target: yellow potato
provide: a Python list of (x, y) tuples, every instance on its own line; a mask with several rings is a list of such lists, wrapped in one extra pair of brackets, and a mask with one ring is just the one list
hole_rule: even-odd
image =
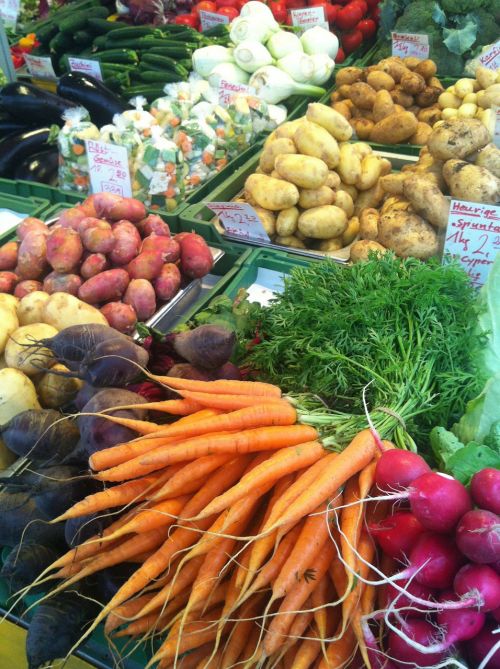
[(399, 173), (393, 173), (385, 175), (381, 178), (379, 182), (382, 187), (384, 191), (392, 195), (401, 195), (403, 192), (403, 185), (408, 175), (403, 172)]
[(298, 205), (303, 209), (309, 209), (315, 207), (332, 204), (335, 202), (336, 197), (335, 193), (332, 189), (325, 185), (317, 189), (301, 189), (300, 192)]
[(375, 100), (373, 107), (373, 111), (374, 121), (378, 122), (387, 116), (394, 112), (394, 102), (388, 90), (379, 90), (376, 95)]
[(426, 123), (419, 121), (415, 132), (409, 139), (410, 144), (418, 145), (422, 145), (426, 143), (429, 137), (432, 132), (432, 127)]
[(336, 194), (335, 201), (335, 205), (340, 208), (344, 210), (348, 218), (352, 217), (354, 210), (354, 206), (353, 199), (347, 191), (338, 190)]
[(340, 161), (337, 170), (343, 182), (349, 185), (355, 185), (361, 174), (361, 160), (358, 154), (353, 149), (352, 145), (345, 143), (340, 148)]
[(17, 309), (17, 313), (20, 325), (26, 325), (30, 323), (38, 323), (43, 322), (43, 311), (47, 302), (50, 298), (49, 294), (42, 291), (34, 291), (21, 299)]
[(407, 108), (411, 107), (414, 103), (414, 97), (399, 86), (389, 92), (395, 104)]
[(307, 210), (300, 215), (298, 223), (299, 231), (307, 237), (315, 239), (329, 239), (341, 235), (347, 227), (347, 217), (345, 212), (340, 208), (334, 205), (327, 205)]
[[(298, 202), (299, 196), (299, 191), (295, 185), (281, 179), (276, 179), (267, 175), (253, 174), (248, 177), (245, 183), (245, 196), (248, 201), (249, 196), (253, 202), (267, 210), (278, 211), (294, 206)], [(281, 158), (286, 156), (278, 156), (277, 161)]]
[(351, 110), (349, 105), (344, 101), (341, 101), (333, 103), (332, 108), (343, 116), (348, 120), (351, 118)]
[(479, 119), (457, 119), (444, 120), (437, 128), (435, 127), (429, 138), (427, 143), (430, 153), (439, 160), (447, 160), (453, 158), (464, 158), (485, 146), (489, 143), (490, 139), (489, 131)]
[(374, 126), (374, 122), (371, 120), (363, 118), (356, 118), (351, 120), (351, 124), (357, 137), (362, 140), (365, 139), (369, 139), (372, 130)]
[(371, 253), (384, 254), (387, 250), (386, 248), (376, 241), (368, 240), (358, 240), (353, 243), (350, 250), (350, 260), (354, 263), (368, 261)]
[(493, 144), (491, 142), (480, 151), (474, 161), (474, 164), (487, 169), (498, 178), (500, 178), (500, 149)]
[(382, 165), (378, 156), (372, 154), (364, 157), (361, 162), (361, 172), (358, 179), (355, 184), (356, 188), (361, 191), (370, 189), (376, 184), (380, 176)]
[(404, 112), (398, 112), (391, 114), (375, 124), (370, 137), (370, 141), (386, 144), (397, 144), (405, 142), (416, 132), (418, 124), (416, 117), (410, 112), (406, 111)]
[(348, 97), (352, 101), (354, 105), (360, 109), (365, 109), (369, 110), (372, 109), (375, 101), (376, 92), (369, 84), (362, 82), (355, 82), (350, 88)]
[(433, 60), (429, 59), (425, 59), (420, 62), (413, 70), (420, 75), (426, 80), (435, 76), (437, 71), (437, 65)]
[[(309, 189), (316, 189), (326, 184), (329, 171), (325, 162), (318, 158), (310, 156), (296, 155), (289, 154), (287, 155), (280, 155), (276, 158), (275, 165), (276, 170), (282, 177), (296, 186)], [(281, 207), (280, 209), (295, 205), (296, 201)]]
[(14, 312), (16, 312), (19, 304), (20, 303), (20, 299), (11, 294), (5, 293), (0, 293), (0, 306), (5, 306), (13, 309)]
[(319, 103), (309, 103), (306, 115), (307, 120), (316, 123), (324, 128), (338, 141), (348, 141), (352, 136), (352, 129), (348, 121), (338, 112), (331, 108)]
[(277, 138), (263, 150), (259, 162), (259, 166), (264, 173), (271, 173), (273, 170), (276, 156), (282, 154), (293, 154), (297, 153), (297, 149), (292, 139), (284, 138)]
[(348, 85), (353, 84), (364, 79), (364, 71), (362, 68), (354, 67), (345, 67), (339, 70), (338, 69), (335, 79), (335, 81), (337, 88), (343, 85)]
[(359, 217), (359, 233), (361, 239), (372, 240), (376, 240), (378, 236), (379, 214), (378, 210), (374, 208), (367, 208), (362, 211)]
[(415, 101), (419, 107), (423, 107), (425, 108), (437, 103), (438, 99), (442, 92), (442, 87), (432, 86), (427, 86), (415, 97)]
[(439, 248), (439, 242), (437, 234), (433, 227), (418, 215), (401, 210), (394, 209), (380, 217), (378, 241), (386, 247), (392, 250), (400, 257), (414, 257), (425, 259), (437, 255)]
[[(55, 409), (63, 407), (71, 402), (75, 397), (82, 385), (82, 381), (71, 377), (63, 377), (47, 371), (36, 384), (37, 394), (42, 407)], [(51, 370), (65, 373), (69, 371), (64, 365), (58, 363), (53, 366)]]
[(347, 246), (353, 242), (359, 232), (360, 226), (360, 221), (358, 216), (352, 216), (349, 220), (346, 228), (341, 238), (342, 242), (342, 246)]
[(341, 180), (339, 175), (334, 171), (330, 171), (328, 175), (327, 180), (325, 185), (334, 190), (335, 190), (340, 186)]
[(337, 142), (333, 136), (324, 128), (316, 123), (305, 120), (298, 127), (294, 135), (294, 141), (299, 153), (318, 158), (325, 162), (330, 170), (338, 166), (339, 158), (339, 147)]
[(318, 247), (318, 250), (324, 252), (332, 252), (340, 250), (345, 244), (343, 244), (342, 237), (337, 237), (321, 241)]
[(413, 174), (406, 179), (403, 186), (403, 194), (411, 204), (414, 210), (426, 220), (439, 229), (446, 229), (448, 223), (448, 219), (450, 204), (449, 200), (443, 195), (439, 188), (423, 175)]
[(42, 323), (32, 323), (19, 327), (12, 333), (5, 347), (5, 360), (8, 367), (18, 369), (29, 376), (33, 376), (39, 373), (45, 368), (51, 367), (55, 361), (52, 353), (46, 348), (39, 346), (33, 342), (45, 339), (49, 339), (57, 334), (57, 330), (52, 326)]
[(449, 187), (450, 193), (453, 198), (475, 202), (496, 204), (500, 199), (500, 180), (486, 168), (482, 167), (459, 160), (451, 159), (444, 164), (443, 173), (445, 180)]
[(6, 303), (0, 305), (0, 354), (3, 353), (10, 336), (19, 326), (19, 324), (16, 312), (12, 307)]
[(292, 139), (296, 129), (303, 119), (297, 119), (295, 120), (286, 122), (280, 125), (275, 131), (276, 135), (276, 139), (281, 138), (285, 138)]
[(267, 234), (271, 237), (276, 233), (276, 225), (275, 216), (273, 212), (258, 206), (253, 207)]
[(277, 236), (274, 241), (276, 245), (287, 246), (299, 249), (306, 249), (304, 242), (294, 235), (290, 235), (288, 236)]
[(425, 79), (419, 74), (415, 71), (413, 72), (409, 71), (403, 75), (400, 81), (401, 88), (407, 93), (414, 96), (418, 94), (424, 90), (425, 86)]
[(353, 150), (358, 157), (362, 159), (366, 156), (370, 155), (374, 152), (372, 148), (367, 142), (356, 142), (351, 145)]
[(376, 71), (376, 70), (369, 73), (367, 77), (367, 83), (376, 91), (384, 90), (388, 91), (392, 90), (395, 86), (395, 82), (393, 78), (387, 73), (382, 71)]
[(354, 214), (359, 216), (363, 209), (367, 207), (378, 207), (382, 201), (385, 195), (385, 193), (379, 182), (374, 186), (367, 190), (360, 192), (355, 202)]
[(276, 219), (276, 232), (279, 237), (286, 237), (292, 235), (296, 232), (300, 213), (297, 207), (290, 207), (279, 212)]
[(441, 109), (449, 109), (447, 108), (457, 109), (461, 106), (461, 98), (454, 94), (449, 92), (445, 92), (440, 95), (439, 94), (438, 103)]
[(348, 193), (353, 201), (355, 201), (356, 200), (358, 196), (358, 192), (354, 185), (345, 184), (344, 182), (340, 182), (339, 186), (337, 188), (337, 195), (339, 191), (344, 191)]
[(43, 309), (42, 319), (44, 323), (51, 325), (57, 330), (61, 330), (74, 325), (83, 325), (93, 323), (108, 325), (108, 322), (100, 310), (90, 305), (67, 293), (57, 292), (50, 295), (50, 299), (46, 303)]

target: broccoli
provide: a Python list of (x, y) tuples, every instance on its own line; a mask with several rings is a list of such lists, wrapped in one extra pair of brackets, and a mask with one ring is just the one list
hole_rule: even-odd
[(488, 6), (492, 4), (491, 0), (440, 0), (439, 4), (444, 12), (449, 15), (458, 14), (462, 14), (464, 15), (470, 12), (474, 12), (479, 9), (484, 8), (488, 8)]
[(488, 44), (496, 42), (499, 30), (498, 24), (493, 19), (488, 9), (479, 9), (474, 11), (474, 15), (478, 23), (477, 38), (475, 43), (472, 48), (472, 49)]
[(432, 17), (433, 11), (433, 3), (429, 3), (428, 0), (417, 0), (410, 4), (396, 22), (395, 26), (395, 30), (400, 32), (417, 33), (421, 32), (424, 33), (436, 27)]

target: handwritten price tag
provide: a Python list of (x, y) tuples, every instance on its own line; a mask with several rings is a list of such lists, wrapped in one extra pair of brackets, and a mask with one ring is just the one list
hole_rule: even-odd
[(245, 203), (223, 202), (213, 202), (205, 205), (210, 209), (218, 216), (227, 234), (250, 241), (270, 242), (270, 239), (255, 211), (251, 206)]
[(479, 56), (479, 60), (480, 64), (488, 69), (495, 70), (500, 67), (500, 40), (498, 40), (492, 47)]
[(57, 78), (53, 68), (51, 58), (49, 57), (44, 57), (34, 56), (30, 54), (24, 54), (25, 60), (28, 70), (32, 77), (37, 79), (56, 80)]
[(126, 197), (130, 197), (132, 192), (128, 161), (128, 155), (125, 147), (120, 146), (109, 143), (91, 140), (85, 140), (89, 169), (89, 174), (93, 193), (102, 192), (108, 192), (120, 195)]
[(203, 10), (199, 10), (199, 14), (202, 32), (221, 24), (229, 24), (229, 17), (215, 12), (211, 12)]
[(324, 8), (320, 6), (315, 7), (310, 7), (298, 9), (292, 9), (290, 12), (293, 26), (300, 27), (303, 31), (316, 26), (320, 26), (328, 29), (329, 27), (328, 23), (326, 20)]
[(496, 255), (500, 250), (500, 206), (479, 203), (451, 200), (449, 216), (445, 242), (444, 251), (458, 257), (462, 265), (469, 275), (473, 284), (478, 287), (484, 284)]
[(15, 28), (17, 21), (18, 16), (20, 9), (20, 0), (0, 0), (0, 17), (4, 22), (5, 26)]
[(255, 93), (255, 89), (245, 84), (228, 82), (225, 79), (221, 79), (219, 85), (218, 93), (220, 105), (225, 106), (229, 105), (234, 96), (241, 93), (245, 95), (252, 95)]
[(104, 80), (103, 79), (99, 62), (97, 61), (87, 59), (83, 59), (75, 57), (69, 57), (68, 59), (70, 70), (74, 72), (81, 72), (89, 75), (100, 81)]
[(407, 57), (416, 57), (422, 59), (428, 58), (429, 54), (429, 45), (428, 36), (424, 34), (400, 33), (392, 32), (392, 55), (404, 58)]

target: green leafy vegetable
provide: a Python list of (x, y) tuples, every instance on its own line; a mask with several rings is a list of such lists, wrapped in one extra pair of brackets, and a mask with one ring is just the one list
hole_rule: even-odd
[(474, 440), (482, 442), (485, 438), (492, 426), (500, 417), (500, 373), (487, 381), (481, 393), (467, 404), (465, 413), (453, 427), (452, 429), (455, 435), (464, 443)]
[(477, 34), (478, 24), (477, 20), (470, 14), (460, 17), (455, 22), (456, 28), (443, 28), (444, 43), (450, 52), (459, 55), (461, 55), (470, 49), (471, 46), (475, 43)]

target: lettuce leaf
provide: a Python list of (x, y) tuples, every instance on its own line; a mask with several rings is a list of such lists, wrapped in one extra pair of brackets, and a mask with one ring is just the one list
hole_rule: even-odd
[(482, 469), (489, 467), (499, 469), (500, 467), (500, 454), (488, 446), (474, 442), (471, 442), (463, 448), (455, 453), (448, 459), (446, 469), (447, 472), (465, 485), (469, 484), (470, 480), (474, 474)]

